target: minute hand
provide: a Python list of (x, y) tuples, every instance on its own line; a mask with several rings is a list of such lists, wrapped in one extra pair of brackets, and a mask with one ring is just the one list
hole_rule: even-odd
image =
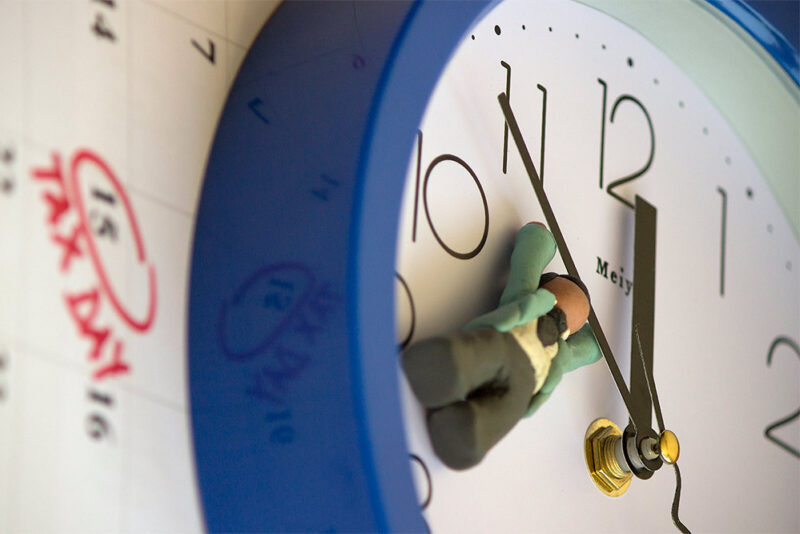
[[(542, 184), (509, 103), (508, 96), (504, 93), (498, 94), (498, 99), (510, 131), (520, 154), (525, 168), (557, 245), (560, 254), (568, 273), (575, 278), (581, 279), (577, 269), (568, 249), (547, 197), (544, 192)], [(591, 305), (588, 320), (603, 355), (635, 428), (637, 427), (633, 414), (632, 403), (628, 389), (601, 326)]]

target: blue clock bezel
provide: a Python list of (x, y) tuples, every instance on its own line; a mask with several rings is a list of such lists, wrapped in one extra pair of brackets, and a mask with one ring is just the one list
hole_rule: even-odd
[[(229, 94), (208, 163), (197, 219), (191, 270), (188, 338), (190, 403), (198, 485), (207, 528), (212, 531), (423, 531), (426, 527), (418, 507), (410, 473), (399, 399), (392, 291), (399, 205), (413, 138), (433, 88), (456, 45), (493, 2), (476, 0), (465, 2), (406, 2), (377, 15), (364, 3), (287, 2), (277, 10), (252, 47)], [(247, 343), (250, 335), (236, 319), (264, 333), (256, 342)], [(271, 282), (284, 293), (264, 292)]]
[(729, 18), (740, 26), (761, 45), (788, 74), (793, 79), (795, 84), (800, 85), (800, 58), (798, 52), (786, 38), (764, 17), (756, 10), (741, 0), (705, 0), (711, 5), (723, 13)]
[[(400, 409), (392, 297), (396, 228), (404, 177), (413, 139), (428, 98), (454, 47), (490, 2), (464, 2), (410, 2), (371, 14), (378, 5), (286, 2), (275, 13), (250, 50), (228, 98), (209, 160), (197, 218), (191, 272), (189, 322), (189, 384), (197, 477), (207, 528), (212, 531), (424, 531), (412, 481)], [(243, 320), (267, 325), (262, 338), (248, 345), (232, 320), (249, 299), (258, 299), (287, 308), (277, 316), (252, 308)], [(271, 282), (302, 287), (295, 293), (257, 294)], [(332, 311), (321, 312), (312, 301), (323, 292)], [(272, 424), (291, 417), (291, 427), (276, 435)], [(316, 330), (303, 336), (296, 322), (315, 323)], [(328, 53), (313, 55), (308, 48), (328, 49)], [(350, 28), (352, 35), (343, 35), (336, 28)]]

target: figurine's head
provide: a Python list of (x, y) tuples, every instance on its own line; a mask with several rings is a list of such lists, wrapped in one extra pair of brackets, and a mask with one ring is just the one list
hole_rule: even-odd
[(567, 275), (559, 275), (555, 273), (545, 273), (540, 280), (540, 286), (554, 294), (557, 302), (556, 307), (561, 309), (566, 317), (566, 326), (570, 333), (575, 332), (581, 328), (588, 318), (590, 307), (590, 301), (588, 291), (583, 283), (579, 280)]

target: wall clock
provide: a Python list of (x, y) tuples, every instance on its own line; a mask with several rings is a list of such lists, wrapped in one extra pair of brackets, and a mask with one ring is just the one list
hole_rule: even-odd
[(530, 156), (625, 379), (635, 350), (631, 331), (635, 197), (645, 198), (657, 211), (653, 367), (665, 423), (681, 438), (683, 485), (680, 516), (691, 529), (788, 531), (798, 529), (798, 423), (790, 418), (798, 403), (797, 350), (800, 292), (797, 203), (798, 87), (790, 75), (717, 7), (699, 2), (648, 4), (507, 1), (498, 3), (284, 4), (267, 23), (239, 73), (226, 105), (208, 165), (196, 228), (192, 268), (189, 347), (192, 413), (200, 488), (209, 529), (390, 530), (669, 530), (675, 479), (666, 469), (633, 484), (625, 496), (611, 501), (591, 484), (583, 458), (583, 439), (589, 422), (604, 415), (623, 424), (628, 414), (604, 363), (570, 374), (541, 411), (519, 425), (477, 468), (459, 473), (445, 468), (430, 450), (420, 409), (397, 370), (397, 352), (410, 342), (453, 329), (495, 305), (503, 284), (514, 233), (524, 223), (545, 218), (497, 95), (506, 94)]

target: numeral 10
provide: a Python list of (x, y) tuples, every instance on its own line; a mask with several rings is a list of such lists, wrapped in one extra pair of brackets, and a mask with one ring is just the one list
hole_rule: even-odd
[[(442, 154), (433, 159), (427, 168), (423, 180), (421, 173), (421, 168), (423, 141), (423, 132), (418, 131), (416, 171), (412, 228), (412, 242), (416, 242), (417, 234), (417, 225), (419, 213), (419, 203), (421, 195), (424, 210), (431, 232), (438, 243), (447, 253), (456, 258), (466, 260), (473, 258), (479, 254), (486, 242), (488, 236), (489, 222), (489, 210), (486, 195), (479, 179), (470, 166), (460, 157), (450, 154)], [(428, 196), (428, 187), (433, 173), (437, 166), (445, 162), (452, 162), (461, 167), (473, 181), (480, 195), (483, 204), (484, 220), (482, 234), (478, 243), (475, 247), (467, 251), (457, 251), (445, 241), (437, 230), (432, 219)], [(422, 190), (420, 195), (420, 185)]]

